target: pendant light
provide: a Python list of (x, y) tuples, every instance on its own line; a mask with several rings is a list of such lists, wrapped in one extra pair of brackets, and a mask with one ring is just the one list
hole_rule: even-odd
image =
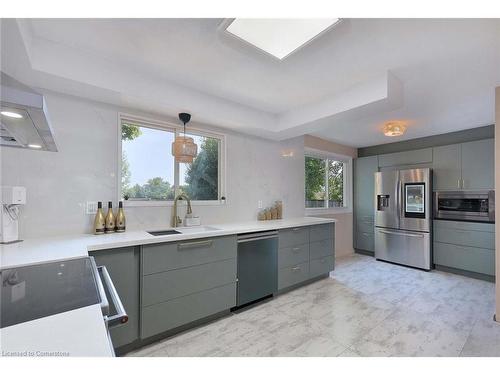
[(197, 156), (197, 146), (194, 142), (193, 138), (186, 136), (186, 123), (190, 122), (191, 116), (189, 113), (179, 113), (179, 119), (183, 122), (184, 128), (183, 135), (177, 135), (174, 142), (172, 144), (172, 154), (175, 158), (175, 161), (181, 163), (192, 163), (194, 158)]

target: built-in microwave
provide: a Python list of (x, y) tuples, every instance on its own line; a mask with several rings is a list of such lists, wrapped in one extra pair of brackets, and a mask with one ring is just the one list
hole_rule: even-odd
[(444, 191), (434, 192), (434, 219), (454, 220), (465, 221), (486, 222), (495, 223), (495, 194), (494, 190), (484, 190), (482, 191)]

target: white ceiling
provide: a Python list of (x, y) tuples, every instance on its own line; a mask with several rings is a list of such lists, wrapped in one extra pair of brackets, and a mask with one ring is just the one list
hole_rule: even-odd
[[(181, 110), (191, 111), (194, 117), (211, 124), (272, 138), (281, 138), (308, 133), (345, 144), (359, 147), (395, 141), (383, 136), (380, 131), (382, 122), (393, 119), (405, 119), (410, 121), (408, 132), (401, 140), (485, 125), (494, 123), (494, 87), (500, 85), (500, 20), (347, 19), (284, 60), (279, 61), (224, 33), (220, 26), (224, 19), (56, 19), (2, 21), (2, 69), (28, 84), (81, 96), (94, 98), (156, 113), (172, 115)], [(20, 52), (13, 41), (16, 33), (20, 35), (30, 70), (29, 74), (19, 68)]]

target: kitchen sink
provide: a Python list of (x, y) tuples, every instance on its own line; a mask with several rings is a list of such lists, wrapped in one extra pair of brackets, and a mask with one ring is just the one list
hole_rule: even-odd
[(220, 228), (209, 226), (194, 226), (192, 227), (182, 227), (176, 228), (182, 233), (191, 233), (208, 232), (220, 230)]
[(175, 234), (180, 234), (182, 233), (176, 230), (159, 230), (157, 231), (150, 231), (146, 232), (154, 236), (172, 235)]

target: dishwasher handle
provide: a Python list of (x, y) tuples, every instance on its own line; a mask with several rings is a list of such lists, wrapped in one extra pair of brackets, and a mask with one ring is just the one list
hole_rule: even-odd
[(110, 327), (126, 323), (129, 318), (125, 310), (121, 300), (117, 292), (113, 282), (105, 266), (99, 266), (98, 269), (104, 280), (104, 283), (108, 289), (111, 299), (116, 310), (116, 314), (111, 316), (105, 316), (105, 320), (109, 328)]
[(239, 243), (243, 243), (256, 241), (270, 239), (278, 238), (278, 232), (276, 231), (267, 231), (265, 232), (261, 232), (239, 235), (237, 241)]

